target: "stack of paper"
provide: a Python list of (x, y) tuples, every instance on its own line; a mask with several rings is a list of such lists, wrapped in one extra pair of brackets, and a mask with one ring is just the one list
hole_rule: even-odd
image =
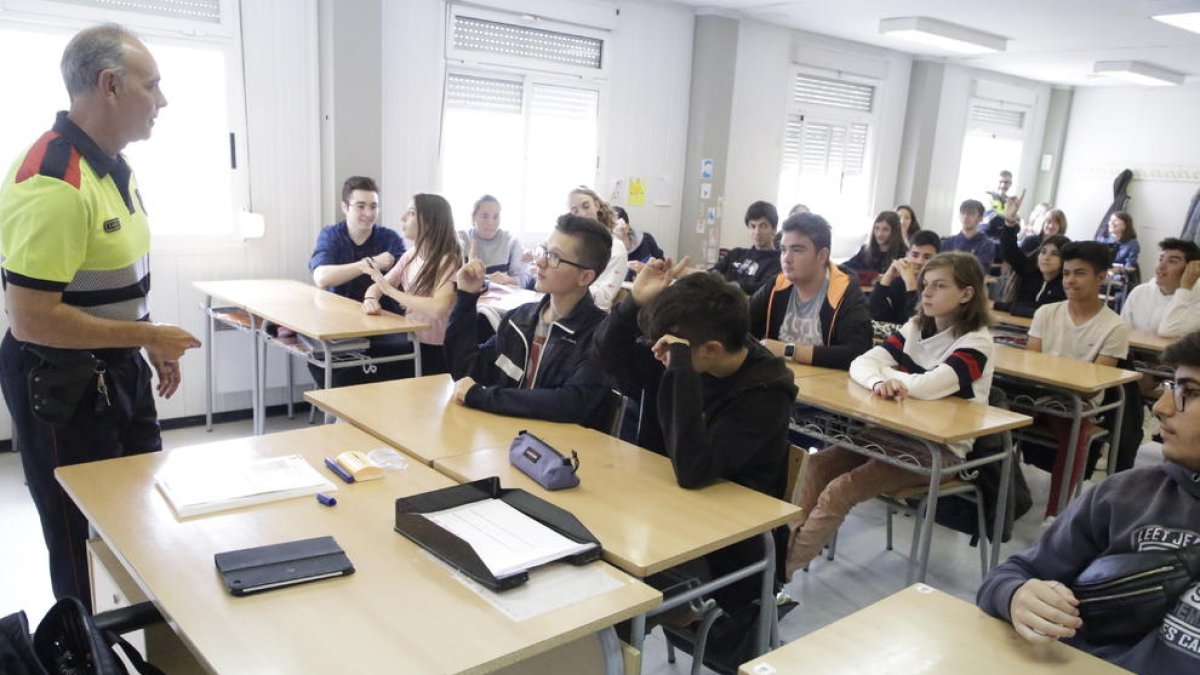
[(494, 576), (499, 578), (586, 551), (594, 547), (595, 543), (578, 543), (565, 537), (499, 499), (486, 499), (445, 510), (422, 514), (428, 519), (470, 544)]
[(336, 486), (322, 476), (300, 455), (290, 455), (281, 457), (244, 461), (234, 464), (183, 461), (170, 464), (154, 477), (156, 484), (179, 518), (328, 491), (336, 490)]

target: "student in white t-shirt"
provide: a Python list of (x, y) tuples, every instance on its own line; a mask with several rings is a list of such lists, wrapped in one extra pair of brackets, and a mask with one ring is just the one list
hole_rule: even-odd
[[(605, 312), (609, 311), (621, 290), (627, 268), (627, 250), (620, 238), (613, 236), (611, 256), (604, 270), (591, 285), (590, 290), (596, 305)], [(615, 224), (615, 217), (611, 206), (594, 191), (581, 185), (569, 193), (568, 203), (569, 211), (572, 215), (593, 219), (601, 223), (612, 234)]]
[(1135, 329), (1155, 333), (1164, 337), (1179, 337), (1200, 328), (1200, 289), (1196, 286), (1200, 277), (1200, 248), (1193, 242), (1175, 238), (1167, 238), (1158, 243), (1160, 252), (1156, 266), (1154, 279), (1139, 285), (1130, 292), (1121, 310), (1121, 317)]
[[(1063, 267), (1063, 287), (1068, 300), (1042, 306), (1036, 311), (1030, 328), (1027, 349), (1104, 365), (1114, 366), (1128, 355), (1130, 327), (1105, 304), (1099, 293), (1111, 263), (1111, 257), (1107, 247), (1097, 242), (1080, 241), (1066, 244), (1062, 249)], [(1038, 415), (1038, 422), (1048, 428), (1058, 440), (1059, 447), (1053, 461), (1051, 491), (1046, 515), (1056, 515), (1060, 478), (1063, 473), (1071, 419), (1047, 415)], [(1071, 470), (1070, 491), (1080, 479), (1088, 454), (1086, 439), (1095, 423), (1092, 419), (1083, 419), (1080, 427), (1075, 463)], [(1025, 449), (1026, 459), (1044, 467), (1051, 462), (1033, 445)], [(1102, 393), (1086, 404), (1096, 405), (1102, 397)]]

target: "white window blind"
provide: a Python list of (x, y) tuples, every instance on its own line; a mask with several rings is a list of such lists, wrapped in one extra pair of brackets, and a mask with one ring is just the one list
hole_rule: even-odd
[(979, 102), (973, 102), (970, 111), (970, 119), (973, 124), (1003, 127), (1013, 129), (1023, 129), (1026, 113), (1023, 109), (1006, 108)]
[(523, 87), (521, 81), (487, 78), (451, 73), (447, 79), (446, 102), (447, 107), (520, 114), (522, 110)]
[(460, 15), (455, 15), (453, 29), (453, 42), (456, 49), (534, 60), (553, 65), (602, 69), (604, 40), (587, 36), (540, 29)]
[(803, 116), (793, 115), (788, 118), (785, 130), (783, 153), (783, 172), (801, 175), (806, 173), (860, 175), (864, 169), (868, 132), (868, 125), (863, 123), (837, 123), (817, 121), (806, 121)]
[(814, 105), (837, 109), (867, 113), (872, 113), (875, 88), (871, 85), (848, 81), (822, 78), (798, 72), (794, 82), (792, 95), (793, 103), (803, 108), (807, 105)]
[(221, 0), (56, 0), (57, 2), (103, 9), (166, 17), (177, 19), (220, 24), (222, 19)]

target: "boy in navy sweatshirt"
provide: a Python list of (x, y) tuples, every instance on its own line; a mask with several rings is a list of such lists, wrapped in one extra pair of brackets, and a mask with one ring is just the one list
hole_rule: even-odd
[(1163, 362), (1174, 368), (1174, 380), (1166, 382), (1166, 390), (1152, 409), (1162, 423), (1164, 464), (1122, 472), (1098, 484), (1068, 506), (1032, 548), (996, 567), (985, 579), (977, 595), (977, 604), (991, 615), (1010, 621), (1020, 636), (1033, 643), (1061, 640), (1124, 668), (1141, 673), (1174, 673), (1200, 672), (1200, 583), (1193, 583), (1166, 614), (1159, 628), (1129, 643), (1100, 646), (1088, 642), (1088, 628), (1079, 617), (1078, 602), (1067, 585), (1096, 558), (1112, 554), (1182, 548), (1200, 543), (1200, 332), (1193, 332), (1164, 352)]

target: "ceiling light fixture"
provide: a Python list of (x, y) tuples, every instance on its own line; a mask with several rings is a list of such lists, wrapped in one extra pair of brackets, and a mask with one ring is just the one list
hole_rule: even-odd
[(1155, 15), (1150, 18), (1194, 33), (1200, 33), (1200, 11)]
[(1002, 52), (1006, 50), (1007, 42), (1006, 38), (967, 27), (927, 17), (882, 18), (879, 25), (879, 33), (897, 37), (944, 50), (969, 55)]
[(1182, 84), (1185, 78), (1184, 74), (1139, 61), (1101, 61), (1094, 64), (1093, 72), (1137, 84), (1152, 86), (1174, 86)]

